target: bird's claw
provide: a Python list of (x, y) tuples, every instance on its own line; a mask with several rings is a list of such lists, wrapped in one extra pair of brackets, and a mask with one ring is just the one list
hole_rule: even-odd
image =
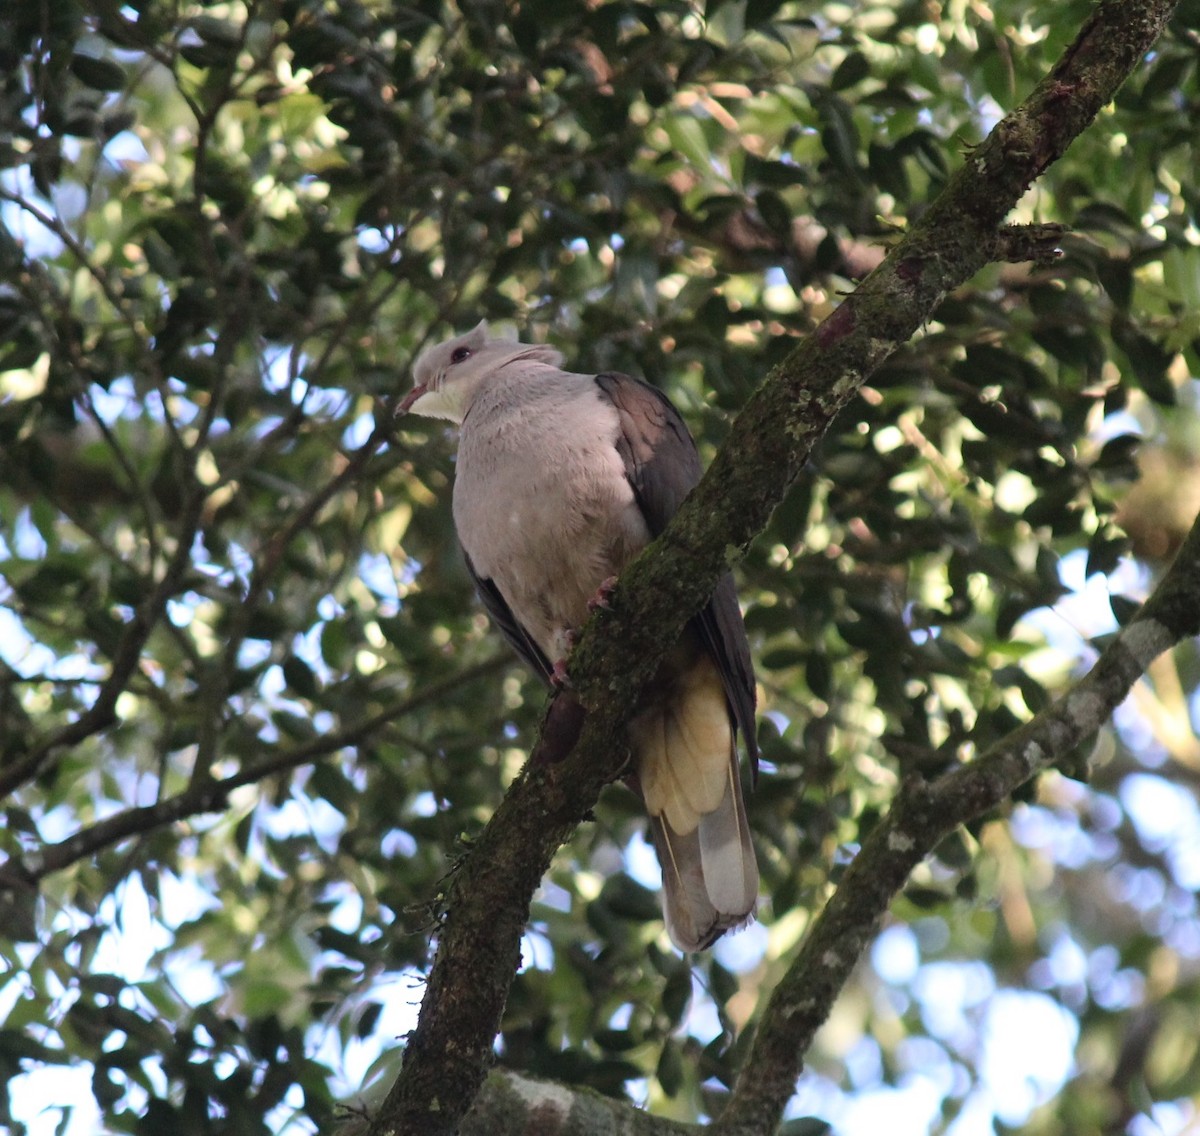
[(612, 575), (603, 581), (599, 586), (594, 596), (587, 601), (589, 612), (601, 608), (607, 609), (611, 606), (610, 599), (617, 582), (617, 575)]

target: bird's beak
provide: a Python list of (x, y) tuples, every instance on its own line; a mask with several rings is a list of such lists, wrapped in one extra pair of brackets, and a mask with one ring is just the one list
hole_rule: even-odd
[(415, 386), (403, 399), (395, 411), (395, 417), (398, 417), (408, 412), (411, 408), (423, 395), (427, 393), (428, 389), (427, 384), (420, 384)]

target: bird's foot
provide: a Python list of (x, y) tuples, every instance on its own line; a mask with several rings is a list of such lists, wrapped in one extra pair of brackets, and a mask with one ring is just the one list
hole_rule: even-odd
[(570, 689), (572, 685), (567, 668), (565, 659), (558, 659), (553, 664), (550, 676), (550, 684), (557, 691), (559, 690)]
[(611, 596), (617, 582), (617, 575), (612, 575), (603, 581), (599, 586), (595, 594), (586, 604), (590, 612), (600, 608), (609, 609)]

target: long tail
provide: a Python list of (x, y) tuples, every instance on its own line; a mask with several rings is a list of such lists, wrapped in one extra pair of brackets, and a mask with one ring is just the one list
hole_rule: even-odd
[(758, 872), (751, 842), (740, 781), (735, 735), (721, 679), (711, 659), (702, 651), (671, 677), (662, 694), (634, 719), (630, 727), (638, 782), (651, 820), (651, 828), (663, 875), (664, 916), (671, 939), (683, 951), (699, 951), (711, 945), (723, 932), (752, 920), (757, 902)]

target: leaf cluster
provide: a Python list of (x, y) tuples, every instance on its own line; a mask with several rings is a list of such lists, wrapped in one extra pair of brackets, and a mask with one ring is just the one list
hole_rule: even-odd
[[(471, 599), (449, 519), (450, 445), (438, 429), (389, 417), (420, 347), (483, 316), (559, 342), (578, 369), (628, 369), (668, 389), (709, 456), (752, 389), (928, 204), (998, 115), (1043, 76), (1088, 9), (1074, 2), (1040, 15), (1021, 5), (860, 5), (496, 2), (33, 0), (0, 15), (0, 850), (1, 962), (19, 994), (0, 1034), (0, 1062), (10, 1077), (37, 1064), (90, 1064), (96, 1102), (114, 1131), (311, 1129), (388, 1067), (337, 1079), (345, 1055), (382, 1034), (381, 976), (424, 974), (446, 879), (522, 764), (542, 693), (503, 653)], [(835, 424), (744, 563), (740, 584), (762, 683), (764, 774), (750, 803), (769, 924), (753, 960), (721, 953), (692, 967), (666, 950), (645, 878), (621, 857), (643, 825), (633, 797), (617, 787), (555, 863), (539, 901), (498, 1049), (511, 1066), (623, 1097), (631, 1087), (682, 1119), (712, 1112), (737, 1072), (756, 1000), (905, 775), (932, 776), (984, 750), (1044, 705), (1071, 674), (1071, 649), (1048, 652), (1035, 615), (1064, 596), (1064, 557), (1106, 576), (1137, 554), (1154, 570), (1182, 539), (1197, 489), (1193, 405), (1200, 341), (1194, 140), (1196, 10), (1185, 4), (1157, 52), (1024, 208), (1074, 227), (1055, 268), (995, 267), (952, 295)], [(994, 883), (982, 822), (947, 843), (907, 899), (929, 957), (975, 949), (1014, 983), (1052, 949), (1015, 941), (1000, 914), (954, 907)], [(1050, 799), (1114, 841), (1088, 868), (1139, 860), (1182, 902), (1162, 849), (1147, 848), (1129, 818), (1100, 822), (1138, 758), (1116, 737), (1120, 763), (1094, 797)], [(1078, 911), (1087, 873), (1038, 894), (1039, 915), (1095, 946), (1111, 924)], [(1119, 968), (1141, 972), (1164, 942), (1127, 897)], [(136, 979), (118, 958), (134, 909), (162, 944)], [(1071, 1007), (1107, 1052), (1121, 1048), (1099, 985)], [(918, 1000), (895, 1015), (864, 1009), (865, 1033), (920, 1032)], [(881, 1039), (885, 1080), (905, 1073), (895, 1043)], [(1153, 1092), (1175, 1095), (1187, 1070), (1172, 1067)]]

